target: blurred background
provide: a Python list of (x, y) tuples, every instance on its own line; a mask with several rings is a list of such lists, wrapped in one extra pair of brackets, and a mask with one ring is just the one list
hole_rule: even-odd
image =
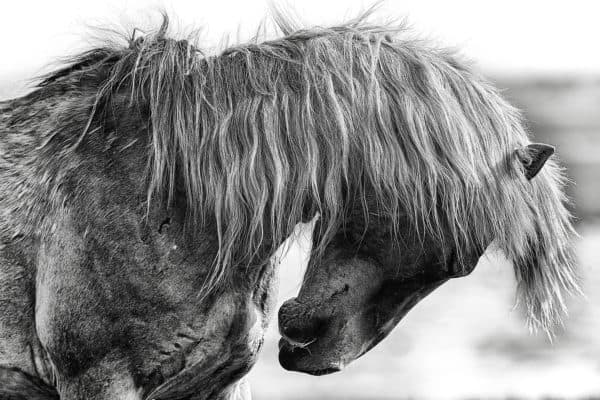
[[(514, 283), (511, 266), (500, 256), (491, 254), (482, 261), (471, 276), (447, 283), (415, 307), (386, 340), (342, 372), (318, 378), (282, 370), (277, 361), (277, 327), (274, 319), (260, 359), (249, 375), (255, 399), (397, 399), (554, 398), (583, 399), (600, 398), (600, 269), (595, 257), (600, 249), (600, 47), (599, 5), (591, 1), (478, 1), (390, 0), (382, 3), (374, 19), (407, 18), (414, 33), (441, 45), (460, 48), (486, 76), (502, 88), (504, 95), (525, 112), (533, 140), (553, 144), (571, 180), (568, 189), (579, 233), (578, 254), (587, 299), (571, 299), (570, 316), (553, 344), (545, 336), (529, 334), (519, 310), (514, 310)], [(223, 35), (229, 33), (230, 42), (243, 41), (253, 35), (267, 15), (267, 5), (263, 0), (175, 1), (109, 1), (92, 3), (73, 1), (36, 2), (24, 0), (2, 5), (0, 20), (0, 100), (27, 93), (28, 79), (52, 68), (58, 58), (86, 49), (88, 26), (150, 26), (158, 20), (156, 10), (164, 9), (172, 15), (181, 33), (203, 28), (202, 45), (210, 48), (223, 43)], [(355, 0), (299, 0), (286, 2), (309, 24), (328, 24), (345, 21), (373, 3)], [(306, 262), (308, 239), (301, 236), (285, 258), (281, 270), (280, 302), (296, 294)]]

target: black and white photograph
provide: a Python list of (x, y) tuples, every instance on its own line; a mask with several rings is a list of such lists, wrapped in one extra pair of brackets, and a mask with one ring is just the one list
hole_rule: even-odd
[(600, 4), (592, 1), (360, 0), (19, 0), (0, 4), (0, 400), (600, 400), (600, 157)]

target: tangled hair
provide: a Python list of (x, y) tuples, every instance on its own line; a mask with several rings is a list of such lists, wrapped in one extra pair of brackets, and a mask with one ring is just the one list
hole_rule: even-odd
[(420, 41), (409, 39), (404, 26), (371, 25), (364, 16), (338, 27), (301, 29), (279, 12), (274, 17), (284, 35), (281, 39), (233, 46), (216, 55), (206, 55), (190, 41), (167, 38), (168, 20), (152, 35), (130, 39), (127, 47), (107, 46), (82, 54), (68, 67), (45, 78), (44, 86), (68, 73), (86, 74), (101, 68), (108, 69), (107, 80), (97, 89), (98, 102), (127, 87), (133, 107), (141, 105), (149, 108), (151, 137), (148, 196), (172, 198), (179, 184), (185, 194), (191, 217), (201, 223), (208, 218), (216, 220), (219, 252), (207, 287), (217, 286), (229, 266), (251, 262), (269, 242), (269, 255), (292, 231), (294, 226), (307, 215), (321, 214), (321, 230), (314, 251), (320, 252), (344, 222), (350, 196), (360, 201), (364, 215), (386, 215), (393, 225), (407, 214), (422, 235), (432, 235), (463, 254), (494, 244), (513, 261), (521, 300), (535, 326), (548, 330), (565, 310), (564, 295), (577, 291), (571, 245), (575, 235), (562, 191), (564, 176), (552, 159), (532, 182), (525, 179), (518, 149), (530, 143), (519, 113), (451, 51), (432, 48)]

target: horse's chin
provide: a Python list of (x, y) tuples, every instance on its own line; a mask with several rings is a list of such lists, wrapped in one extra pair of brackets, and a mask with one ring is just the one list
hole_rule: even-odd
[(279, 361), (282, 367), (287, 370), (292, 371), (305, 373), (317, 376), (329, 374), (340, 371), (346, 365), (341, 360), (337, 360), (330, 354), (323, 354), (315, 349), (311, 349), (311, 345), (305, 346), (300, 346), (291, 343), (283, 337), (279, 342)]
[(361, 356), (377, 343), (384, 335), (374, 329), (374, 324), (365, 324), (369, 309), (365, 309), (349, 317), (331, 319), (327, 327), (316, 339), (305, 343), (296, 343), (284, 336), (279, 340), (279, 361), (283, 369), (315, 375), (325, 375), (340, 371), (347, 365)]

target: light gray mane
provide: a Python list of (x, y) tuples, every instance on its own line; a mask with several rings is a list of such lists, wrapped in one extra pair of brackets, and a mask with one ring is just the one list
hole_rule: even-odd
[[(219, 254), (208, 286), (217, 285), (230, 265), (251, 262), (267, 238), (274, 248), (290, 234), (307, 209), (321, 215), (322, 236), (314, 251), (321, 251), (344, 221), (349, 192), (361, 200), (364, 215), (375, 213), (388, 216), (393, 223), (405, 212), (420, 232), (430, 234), (465, 252), (493, 242), (513, 261), (521, 299), (535, 325), (547, 329), (557, 321), (564, 310), (564, 294), (578, 290), (574, 278), (572, 244), (574, 234), (562, 191), (563, 175), (552, 159), (533, 181), (526, 181), (515, 150), (529, 143), (519, 112), (504, 101), (494, 88), (479, 77), (452, 52), (427, 46), (422, 42), (408, 39), (404, 26), (372, 25), (364, 17), (336, 27), (298, 29), (294, 21), (278, 13), (275, 19), (286, 36), (272, 41), (234, 46), (217, 55), (207, 56), (190, 41), (168, 39), (168, 20), (153, 34), (128, 41), (127, 46), (108, 45), (80, 55), (70, 66), (47, 77), (42, 87), (74, 74), (90, 74), (101, 68), (109, 71), (97, 94), (98, 103), (119, 90), (129, 89), (133, 105), (149, 107), (152, 139), (149, 197), (172, 198), (180, 177), (192, 217), (201, 223), (208, 218), (215, 218), (219, 237)], [(367, 197), (376, 199), (369, 207)]]

